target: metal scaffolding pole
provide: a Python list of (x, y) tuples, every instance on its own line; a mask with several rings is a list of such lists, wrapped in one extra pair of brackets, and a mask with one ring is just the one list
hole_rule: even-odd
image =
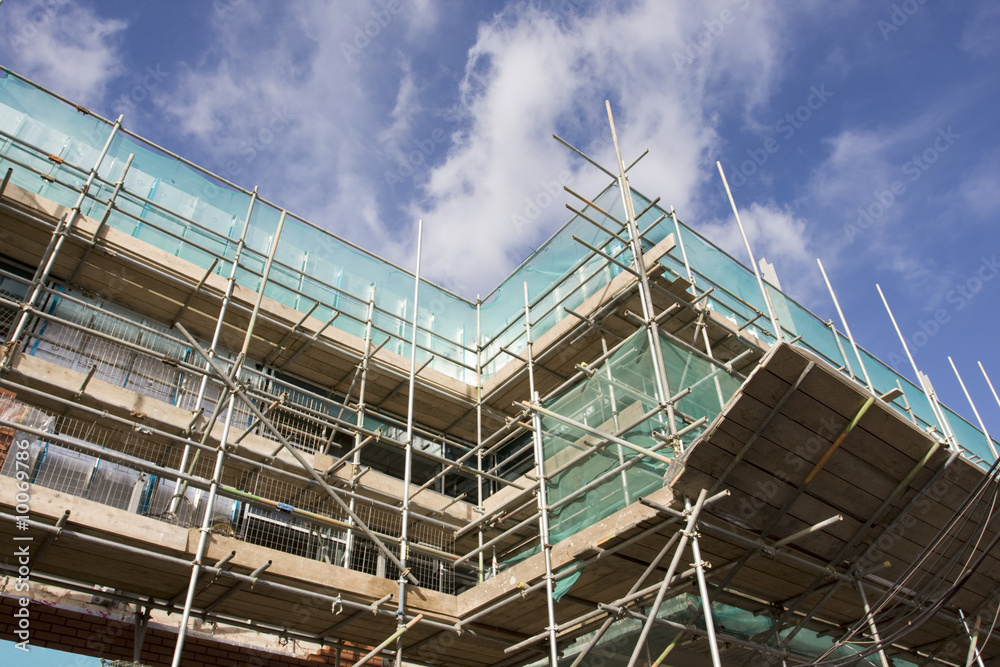
[(966, 617), (963, 611), (959, 608), (959, 614), (962, 620), (963, 627), (970, 639), (970, 645), (966, 660), (966, 667), (972, 667), (974, 662), (978, 662), (979, 667), (985, 667), (981, 654), (977, 646), (979, 635), (980, 624), (982, 619), (977, 615), (974, 630), (970, 630)]
[(950, 444), (952, 448), (958, 449), (958, 445), (943, 415), (940, 411), (933, 394), (933, 390), (927, 384), (926, 377), (918, 368), (910, 351), (906, 341), (898, 325), (880, 285), (876, 284), (877, 289), (906, 355), (909, 360), (932, 411), (944, 437)]
[[(855, 580), (855, 584), (862, 602), (865, 616), (867, 620), (872, 637), (876, 645), (880, 645), (882, 642), (865, 592), (863, 583), (859, 580)], [(883, 667), (891, 667), (883, 647), (880, 647), (878, 651), (879, 658)]]
[(406, 432), (402, 506), (400, 549), (400, 568), (397, 618), (399, 623), (396, 647), (396, 664), (402, 665), (403, 659), (402, 635), (405, 631), (406, 585), (409, 571), (408, 564), (410, 497), (410, 489), (412, 474), (412, 465), (415, 380), (417, 372), (416, 362), (419, 322), (419, 298), (422, 228), (422, 220), (418, 220), (417, 233), (416, 268), (414, 275), (414, 288), (411, 349), (410, 350), (410, 370), (407, 406), (407, 425)]
[[(691, 539), (692, 549), (695, 565), (699, 590), (703, 608), (709, 645), (714, 667), (721, 667), (721, 660), (717, 643), (714, 622), (711, 610), (711, 600), (707, 586), (705, 571), (712, 564), (702, 560), (699, 543), (697, 529)], [(685, 501), (686, 510), (691, 511), (690, 500)], [(705, 493), (704, 489), (698, 500), (703, 500)]]
[(640, 633), (627, 666), (635, 667), (645, 646), (655, 618), (663, 602), (667, 590), (672, 582), (681, 558), (689, 540), (695, 536), (696, 526), (701, 511), (707, 497), (707, 489), (702, 489), (693, 508), (687, 499), (685, 503), (687, 518), (685, 528), (681, 532), (681, 536), (673, 557), (656, 595), (654, 602), (647, 612), (647, 619)]
[[(482, 430), (483, 426), (483, 400), (482, 347), (481, 298), (477, 294), (476, 309), (476, 431), (477, 442), (476, 446), (477, 468), (482, 474), (484, 461), (483, 449), (484, 443)], [(484, 536), (484, 527), (481, 523), (477, 531), (478, 545), (480, 552), (478, 560), (478, 579), (481, 583), (484, 579), (484, 557), (482, 551)], [(477, 488), (477, 502), (476, 509), (480, 514), (484, 514), (484, 497), (483, 478), (481, 474), (476, 476)], [(495, 560), (491, 561), (491, 570), (495, 570), (492, 564)], [(496, 575), (496, 571), (492, 571), (492, 575)]]
[[(240, 235), (238, 239), (230, 273), (227, 282), (226, 290), (223, 297), (208, 353), (214, 357), (217, 353), (218, 344), (225, 319), (235, 288), (240, 262), (245, 245), (245, 241), (256, 200), (257, 187), (255, 187), (252, 194)], [(202, 375), (198, 393), (194, 406), (194, 413), (197, 414), (203, 407), (209, 376), (207, 372)], [(171, 499), (168, 512), (176, 513), (179, 502), (185, 488), (179, 480), (175, 484), (174, 495)], [(267, 276), (265, 274), (258, 296), (248, 333), (252, 330), (253, 324), (259, 311)], [(212, 425), (218, 413), (208, 415), (202, 442), (206, 442), (212, 430)], [(190, 455), (190, 446), (185, 446), (179, 466), (179, 470), (184, 471), (188, 465), (188, 459)], [(272, 243), (270, 258), (272, 258), (277, 246), (277, 234)], [(199, 453), (195, 453), (195, 461), (191, 463), (192, 472)], [(284, 220), (284, 213), (279, 223), (279, 232)], [(223, 401), (221, 396), (217, 406)]]
[[(370, 357), (372, 340), (372, 324), (376, 286), (372, 283), (370, 290), (366, 322), (364, 342), (364, 354), (359, 365), (360, 375), (359, 397), (356, 412), (356, 423), (359, 428), (364, 426), (366, 385), (368, 372), (368, 362)], [(371, 437), (363, 438), (360, 431), (355, 432), (355, 445), (352, 451), (352, 480), (358, 473), (361, 466), (361, 451), (364, 445), (371, 441)], [(344, 560), (344, 566), (350, 568), (355, 539), (353, 531), (349, 531), (346, 540)], [(356, 500), (352, 497), (349, 501), (349, 506), (352, 511), (356, 509)], [(350, 391), (344, 401), (345, 405), (350, 401)], [(353, 520), (349, 517), (348, 521), (353, 524)], [(333, 470), (333, 465), (328, 473)]]
[[(840, 319), (847, 335), (854, 353), (859, 363), (867, 385), (872, 394), (876, 394), (875, 389), (868, 373), (862, 356), (851, 331), (848, 324), (824, 267), (819, 258), (817, 258), (817, 262)], [(834, 334), (836, 338), (836, 332)]]
[(94, 166), (90, 171), (87, 179), (74, 205), (68, 213), (64, 214), (55, 228), (30, 284), (30, 292), (23, 302), (21, 312), (9, 338), (11, 345), (7, 350), (0, 366), (0, 370), (9, 370), (15, 349), (30, 320), (30, 314), (37, 305), (45, 283), (50, 276), (66, 238), (73, 230), (77, 218), (81, 213), (81, 207), (120, 127), (123, 119), (122, 114), (114, 123)]
[[(182, 655), (190, 615), (197, 587), (200, 570), (211, 532), (213, 507), (220, 484), (226, 451), (232, 426), (236, 395), (230, 391), (222, 434), (220, 439), (206, 506), (195, 556), (172, 662), (172, 667), (179, 667)], [(213, 352), (220, 336), (229, 302), (232, 298), (245, 244), (245, 240), (256, 199), (257, 187), (253, 192), (233, 259), (232, 266), (226, 292), (218, 317), (209, 355)], [(266, 286), (267, 273), (270, 268), (278, 242), (278, 237), (285, 218), (284, 213), (279, 221), (278, 230), (273, 240), (264, 275), (250, 320), (246, 330), (241, 350), (233, 366), (232, 377), (238, 379), (250, 344)], [(177, 493), (171, 501), (171, 512), (176, 511)], [(210, 422), (206, 427), (204, 437), (206, 441), (212, 429)], [(189, 452), (189, 447), (185, 447), (184, 459)], [(202, 379), (207, 381), (207, 373)]]
[(750, 264), (756, 279), (774, 330), (774, 334), (778, 342), (783, 341), (783, 333), (768, 292), (762, 279), (755, 257), (753, 253), (730, 188), (721, 164), (717, 161), (717, 167), (721, 177), (737, 222), (740, 233), (750, 260)]
[[(543, 555), (545, 571), (546, 602), (548, 619), (549, 649), (550, 667), (558, 667), (557, 627), (554, 607), (554, 593), (549, 526), (549, 511), (547, 495), (547, 480), (545, 469), (544, 451), (541, 434), (541, 421), (538, 410), (532, 413), (532, 420), (536, 478), (539, 482), (538, 496), (540, 545)], [(524, 282), (524, 307), (527, 363), (529, 382), (529, 391), (533, 401), (539, 401), (535, 386), (531, 331), (530, 304), (527, 282)]]
[(988, 447), (993, 455), (995, 461), (998, 457), (998, 452), (981, 417), (977, 408), (970, 395), (960, 374), (951, 357), (952, 356), (948, 356), (949, 362), (963, 391), (978, 422), (981, 430), (986, 439)]
[(230, 394), (222, 435), (217, 452), (216, 460), (207, 500), (205, 512), (199, 532), (199, 540), (196, 550), (181, 620), (178, 631), (171, 667), (180, 667), (187, 629), (203, 560), (211, 532), (213, 515), (213, 509), (218, 489), (220, 485), (226, 446), (231, 427), (235, 403), (235, 396)]
[[(609, 400), (612, 412), (612, 420), (615, 434), (619, 434), (621, 431), (618, 408), (614, 390), (615, 386), (614, 380), (611, 371), (610, 364), (605, 364), (605, 372), (608, 383)], [(624, 469), (621, 474), (623, 497), (624, 502), (626, 505), (630, 503), (630, 497), (627, 472)], [(619, 467), (625, 463), (624, 452), (622, 445), (616, 444)], [(608, 348), (606, 338), (602, 333), (601, 339), (602, 351), (602, 356), (608, 354)]]
[[(677, 438), (677, 429), (673, 405), (667, 402), (671, 395), (670, 388), (661, 349), (659, 332), (647, 274), (641, 240), (638, 230), (631, 191), (625, 166), (622, 157), (610, 103), (606, 99), (606, 108), (619, 169), (618, 184), (627, 216), (626, 222), (631, 246), (633, 265), (638, 277), (639, 291), (643, 312), (643, 316), (651, 348), (658, 393), (657, 400), (666, 403), (667, 424), (671, 438)], [(678, 438), (673, 444), (678, 451), (683, 447)]]
[(1000, 407), (1000, 397), (997, 393), (990, 378), (985, 370), (981, 361), (977, 362), (977, 363), (983, 375), (986, 380), (997, 403)]
[[(272, 422), (265, 417), (252, 398), (248, 396), (246, 390), (227, 375), (182, 325), (178, 323), (176, 327), (185, 337), (199, 356), (207, 360), (215, 376), (226, 384), (232, 392), (239, 396), (246, 406), (277, 439), (298, 463), (347, 515), (353, 518), (357, 525), (376, 546), (401, 571), (405, 571), (395, 554), (387, 548), (380, 538), (353, 512), (341, 497), (309, 463)], [(412, 584), (419, 584), (412, 574), (407, 574)]]

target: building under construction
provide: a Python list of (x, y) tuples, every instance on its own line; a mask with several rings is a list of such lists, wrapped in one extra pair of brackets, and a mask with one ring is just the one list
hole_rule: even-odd
[(858, 346), (846, 325), (821, 320), (780, 291), (777, 281), (739, 263), (668, 210), (630, 188), (624, 161), (605, 170), (610, 185), (601, 193), (565, 193), (572, 219), (485, 299), (466, 300), (400, 268), (217, 176), (10, 72), (0, 80), (0, 337), (0, 540), (3, 544), (2, 636), (24, 647), (48, 646), (130, 665), (414, 664), (419, 665), (985, 665), (1000, 655), (993, 633), (1000, 607), (1000, 526), (995, 444), (984, 432), (939, 403), (924, 376), (917, 386)]

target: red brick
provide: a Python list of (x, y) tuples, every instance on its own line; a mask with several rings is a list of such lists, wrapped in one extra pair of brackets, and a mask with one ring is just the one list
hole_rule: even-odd
[(97, 630), (96, 626), (92, 623), (70, 618), (65, 621), (65, 625), (69, 627), (77, 628), (87, 630)]

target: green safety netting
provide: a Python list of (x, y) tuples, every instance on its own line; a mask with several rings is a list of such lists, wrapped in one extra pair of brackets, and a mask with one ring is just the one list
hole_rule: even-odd
[[(643, 624), (641, 620), (628, 617), (615, 621), (588, 655), (588, 659), (609, 667), (628, 664)], [(711, 607), (714, 629), (724, 636), (722, 641), (730, 637), (747, 640), (760, 636), (772, 627), (771, 617), (714, 601)], [(833, 646), (837, 639), (831, 635), (821, 636), (809, 629), (800, 629), (788, 640), (792, 629), (786, 629), (768, 641), (768, 646), (785, 648), (793, 654), (807, 658), (816, 658)], [(706, 627), (701, 596), (689, 593), (683, 593), (664, 601), (657, 614), (658, 618), (699, 628), (704, 631)], [(656, 624), (647, 638), (648, 656), (657, 657), (666, 649), (681, 631)], [(579, 638), (563, 652), (559, 665), (570, 665), (592, 638), (593, 632)], [(846, 658), (857, 654), (868, 646), (845, 643), (828, 656), (829, 659)], [(856, 665), (876, 667), (881, 664), (877, 655), (857, 659)], [(762, 655), (764, 661), (752, 664), (781, 665), (781, 657)], [(909, 667), (915, 664), (893, 655), (893, 663), (898, 667)], [(676, 661), (666, 660), (666, 664), (680, 664)], [(641, 612), (648, 613), (649, 609), (645, 608)]]
[[(554, 543), (569, 536), (662, 487), (666, 464), (617, 443), (612, 443), (555, 417), (545, 416), (540, 420), (550, 514), (550, 539)], [(673, 448), (654, 436), (652, 432), (669, 433), (666, 414), (655, 409), (659, 403), (654, 361), (647, 332), (641, 329), (585, 381), (546, 403), (545, 408), (603, 433), (620, 433), (620, 438), (637, 446), (669, 456), (674, 454)], [(703, 417), (710, 422), (737, 391), (742, 380), (699, 354), (661, 337), (659, 341), (670, 393), (675, 395), (685, 387), (692, 390), (675, 404), (677, 429)], [(681, 439), (686, 447), (704, 430), (704, 426), (687, 432)], [(623, 464), (628, 467), (618, 473), (613, 470)], [(586, 491), (586, 485), (601, 480)]]

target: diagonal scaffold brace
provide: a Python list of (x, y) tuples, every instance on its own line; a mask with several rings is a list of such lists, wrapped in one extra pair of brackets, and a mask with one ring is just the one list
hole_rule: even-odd
[[(362, 531), (401, 572), (407, 571), (395, 555), (361, 519), (326, 481), (321, 473), (316, 471), (264, 414), (246, 393), (245, 389), (228, 376), (185, 328), (178, 322), (175, 327), (187, 340), (192, 347), (208, 364), (212, 373), (228, 387), (230, 391), (240, 399), (261, 423), (273, 433), (280, 443), (296, 460), (300, 465), (338, 505)], [(412, 584), (419, 585), (418, 580), (408, 571), (405, 575)]]

